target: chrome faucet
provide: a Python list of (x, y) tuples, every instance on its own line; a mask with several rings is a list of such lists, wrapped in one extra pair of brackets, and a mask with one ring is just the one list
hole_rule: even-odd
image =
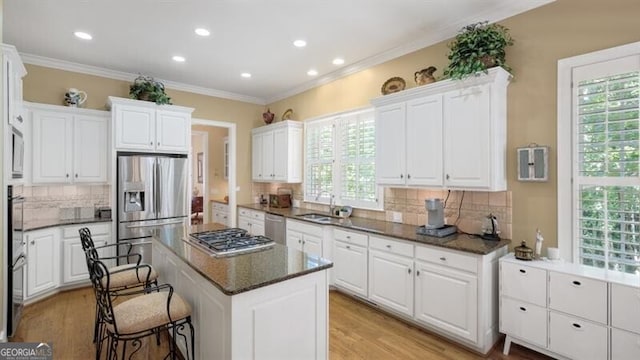
[(329, 211), (332, 217), (333, 216), (335, 215), (334, 210), (335, 212), (334, 198), (335, 198), (333, 194), (325, 190), (323, 190), (316, 196), (315, 200), (318, 201), (321, 195), (325, 194), (329, 195), (330, 202), (329, 205)]

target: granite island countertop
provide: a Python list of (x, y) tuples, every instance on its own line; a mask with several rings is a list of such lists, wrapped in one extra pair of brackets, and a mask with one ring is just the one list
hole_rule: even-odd
[(214, 257), (197, 247), (184, 240), (189, 233), (223, 229), (227, 227), (219, 224), (206, 224), (193, 226), (179, 226), (162, 230), (157, 230), (154, 234), (154, 239), (174, 253), (215, 286), (227, 295), (234, 295), (310, 273), (331, 268), (333, 263), (318, 256), (308, 254), (276, 243), (273, 247), (253, 252), (218, 258)]
[[(381, 235), (419, 243), (472, 253), (483, 255), (489, 254), (510, 244), (512, 240), (504, 239), (497, 241), (485, 240), (478, 237), (478, 236), (460, 233), (441, 238), (416, 234), (417, 226), (357, 217), (350, 217), (343, 219), (334, 218), (331, 223), (321, 225), (342, 227), (348, 230), (362, 231), (374, 235)], [(305, 221), (315, 224), (319, 223), (301, 218), (299, 215), (311, 213), (321, 213), (321, 212), (303, 208), (273, 208), (266, 205), (254, 204), (237, 205), (244, 208), (263, 211), (267, 213), (285, 216), (285, 217), (301, 221)]]

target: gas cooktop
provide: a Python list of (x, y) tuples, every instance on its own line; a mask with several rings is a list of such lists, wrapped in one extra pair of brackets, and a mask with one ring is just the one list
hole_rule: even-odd
[(196, 245), (217, 257), (227, 256), (254, 251), (274, 246), (274, 241), (264, 236), (251, 235), (245, 230), (238, 228), (230, 228), (226, 229), (209, 231), (189, 234), (189, 239), (191, 243)]

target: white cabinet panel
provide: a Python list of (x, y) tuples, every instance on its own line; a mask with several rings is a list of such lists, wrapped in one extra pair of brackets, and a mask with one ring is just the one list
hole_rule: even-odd
[[(62, 258), (63, 260), (62, 283), (67, 284), (85, 280), (89, 280), (89, 273), (87, 265), (86, 258), (80, 239), (64, 239), (62, 242), (63, 253)], [(100, 235), (98, 236), (93, 236), (95, 246), (101, 246), (106, 245), (109, 239), (109, 236)], [(100, 256), (104, 256), (104, 251), (99, 251)]]
[(260, 181), (264, 179), (263, 174), (263, 166), (262, 153), (263, 151), (262, 146), (262, 141), (263, 137), (262, 134), (252, 134), (252, 179), (255, 181)]
[(302, 181), (302, 123), (295, 121), (287, 121), (279, 122), (279, 123), (252, 129), (252, 180), (258, 182), (273, 182), (296, 183)]
[(156, 115), (157, 119), (156, 124), (156, 150), (174, 152), (184, 152), (189, 146), (190, 128), (191, 124), (190, 123), (191, 117), (189, 113), (169, 111), (165, 110), (159, 110)]
[(406, 105), (406, 185), (437, 186), (443, 186), (443, 148), (442, 125), (443, 119), (442, 96), (436, 95), (410, 101)]
[(27, 286), (26, 299), (58, 287), (59, 282), (60, 248), (60, 232), (58, 228), (31, 231), (26, 233), (27, 245), (26, 244), (27, 258)]
[(553, 351), (573, 359), (588, 360), (600, 360), (607, 359), (608, 354), (607, 347), (607, 330), (606, 326), (594, 324), (588, 321), (558, 313), (551, 310), (549, 320), (549, 348)]
[(336, 240), (334, 243), (333, 255), (335, 286), (341, 287), (352, 292), (365, 297), (367, 296), (367, 248), (360, 246), (347, 243), (342, 241)]
[(262, 134), (262, 149), (261, 153), (262, 157), (262, 165), (263, 177), (269, 180), (273, 180), (275, 175), (274, 174), (274, 146), (275, 148), (274, 139), (274, 132), (267, 132)]
[(640, 359), (640, 334), (631, 333), (626, 331), (615, 329), (611, 329), (611, 360), (635, 360)]
[(500, 305), (500, 331), (520, 339), (523, 339), (536, 345), (545, 348), (547, 347), (547, 312), (546, 307), (540, 307), (523, 301), (502, 297)]
[(400, 103), (381, 107), (375, 109), (376, 125), (376, 180), (378, 184), (397, 185), (405, 185), (406, 164), (405, 160), (406, 156), (405, 151), (406, 124), (406, 107), (404, 103)]
[(640, 334), (640, 288), (636, 287), (637, 288), (615, 284), (611, 284), (611, 326), (637, 333), (635, 334)]
[(414, 290), (413, 275), (413, 260), (411, 259), (376, 250), (369, 250), (369, 299), (374, 302), (404, 314), (411, 316), (413, 315), (413, 294)]
[(501, 294), (516, 299), (522, 300), (545, 308), (547, 304), (547, 294), (546, 290), (547, 276), (547, 272), (542, 269), (537, 269), (524, 265), (509, 263), (501, 263), (501, 281), (500, 279)]
[(121, 149), (144, 150), (153, 150), (155, 147), (155, 110), (151, 108), (141, 107), (126, 105), (119, 105), (114, 108), (115, 125), (114, 130), (116, 142), (116, 148)]
[(32, 171), (33, 183), (65, 183), (71, 181), (72, 168), (73, 164), (72, 160), (73, 140), (73, 115), (67, 113), (48, 111), (33, 111), (33, 156), (32, 161), (33, 167)]
[(247, 208), (239, 208), (238, 219), (238, 227), (248, 231), (250, 234), (263, 236), (265, 235), (264, 212), (262, 211), (246, 209)]
[(478, 298), (477, 291), (477, 276), (447, 268), (447, 267), (416, 261), (416, 319), (474, 342), (477, 341)]
[(74, 182), (107, 182), (107, 144), (108, 124), (105, 118), (88, 116), (76, 116), (74, 119), (74, 134), (73, 165)]
[(427, 247), (418, 245), (416, 248), (416, 258), (439, 265), (457, 269), (476, 274), (478, 271), (478, 261), (475, 257), (437, 247)]
[[(549, 308), (557, 310), (587, 319), (599, 322), (603, 324), (607, 323), (607, 282), (576, 276), (571, 274), (567, 274), (549, 271)], [(580, 298), (580, 302), (575, 300)]]

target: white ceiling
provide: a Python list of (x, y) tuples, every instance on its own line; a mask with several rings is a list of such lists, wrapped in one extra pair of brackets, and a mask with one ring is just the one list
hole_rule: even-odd
[[(453, 36), (463, 25), (484, 20), (496, 21), (547, 3), (551, 0), (244, 0), (4, 0), (3, 31), (4, 42), (16, 46), (26, 62), (129, 80), (139, 73), (153, 76), (164, 81), (168, 87), (263, 104), (289, 96), (317, 85), (408, 53)], [(81, 41), (72, 34), (80, 29), (93, 35), (93, 40)], [(211, 36), (203, 38), (193, 34), (196, 26), (211, 30)], [(296, 39), (305, 39), (308, 44), (304, 49), (295, 48), (291, 43)], [(333, 66), (332, 59), (339, 56), (345, 59), (345, 65)], [(170, 59), (175, 55), (183, 55), (187, 62), (177, 63)], [(318, 71), (318, 77), (308, 77), (307, 71), (312, 68)], [(242, 72), (252, 73), (251, 79), (240, 78)]]

